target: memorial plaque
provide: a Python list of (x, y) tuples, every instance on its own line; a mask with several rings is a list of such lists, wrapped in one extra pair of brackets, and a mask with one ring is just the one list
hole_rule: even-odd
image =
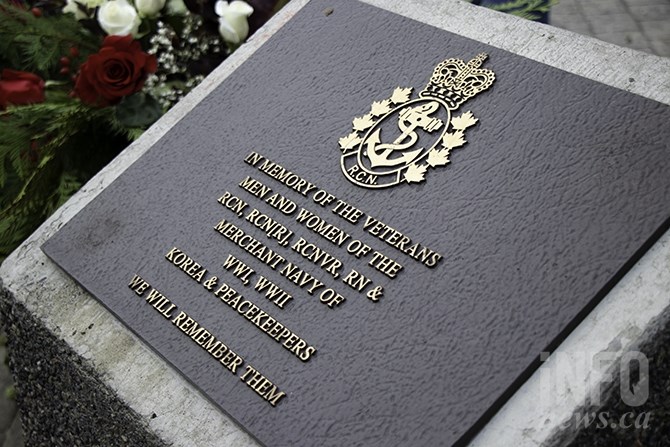
[(43, 246), (45, 253), (262, 444), (276, 446), (327, 446), (452, 445), (466, 442), (538, 365), (539, 352), (555, 347), (667, 227), (670, 210), (670, 107), (357, 2), (313, 0), (93, 201)]

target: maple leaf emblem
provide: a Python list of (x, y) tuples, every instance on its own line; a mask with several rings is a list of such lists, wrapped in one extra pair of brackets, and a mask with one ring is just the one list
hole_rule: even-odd
[(412, 164), (408, 168), (404, 175), (404, 179), (409, 183), (415, 182), (417, 183), (423, 181), (425, 178), (425, 174), (427, 169), (427, 165), (423, 165)]
[(449, 158), (450, 150), (449, 148), (441, 150), (434, 149), (429, 152), (427, 160), (428, 164), (432, 167), (443, 166), (450, 162)]
[(371, 127), (374, 123), (374, 122), (371, 115), (369, 114), (368, 114), (361, 117), (358, 117), (353, 120), (353, 128), (358, 131), (363, 131)]
[(340, 138), (338, 142), (342, 150), (347, 150), (352, 149), (361, 142), (361, 138), (358, 136), (357, 132), (353, 132), (347, 136)]
[(381, 101), (377, 101), (373, 102), (371, 107), (371, 111), (370, 113), (375, 116), (380, 116), (390, 112), (391, 108), (390, 107), (390, 100), (385, 100)]
[(405, 88), (397, 87), (393, 92), (392, 96), (389, 100), (395, 104), (400, 104), (404, 103), (408, 101), (412, 92), (412, 88)]
[(474, 117), (470, 111), (467, 111), (459, 116), (452, 119), (451, 122), (452, 127), (457, 130), (464, 130), (469, 127), (477, 123), (478, 119)]
[(466, 142), (463, 131), (460, 130), (452, 133), (446, 132), (442, 140), (442, 145), (447, 148), (450, 149), (456, 148), (464, 145)]

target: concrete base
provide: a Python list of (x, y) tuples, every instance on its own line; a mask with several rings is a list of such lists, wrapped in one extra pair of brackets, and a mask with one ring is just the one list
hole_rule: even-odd
[[(107, 186), (243, 62), (308, 1), (294, 0), (196, 89), (77, 193), (0, 266), (2, 289), (0, 305), (10, 341), (11, 366), (17, 380), (18, 400), (22, 411), (28, 445), (254, 446), (258, 444), (155, 354), (41, 253), (40, 245)], [(463, 3), (444, 0), (364, 0), (369, 3), (403, 15), (633, 93), (670, 105), (670, 61)], [(658, 328), (664, 311), (670, 307), (670, 234), (666, 234), (560, 347), (567, 357), (610, 350), (619, 356)], [(600, 372), (588, 370), (576, 381), (553, 355), (546, 364), (558, 377), (551, 399), (542, 399), (542, 367), (495, 416), (472, 443), (477, 446), (504, 445), (533, 446), (545, 444), (582, 403)]]

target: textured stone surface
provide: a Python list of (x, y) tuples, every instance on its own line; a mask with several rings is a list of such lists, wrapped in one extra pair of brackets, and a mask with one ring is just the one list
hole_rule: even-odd
[(665, 57), (670, 57), (670, 0), (562, 0), (551, 9), (551, 24), (555, 26), (598, 38), (604, 41)]
[[(11, 261), (2, 266), (2, 276), (6, 286), (16, 293), (12, 296), (25, 304), (51, 332), (62, 338), (80, 355), (90, 359), (95, 368), (103, 374), (105, 381), (165, 439), (170, 439), (177, 445), (215, 445), (228, 441), (236, 445), (244, 444), (243, 435), (184, 382), (177, 377), (129, 334), (125, 334), (113, 318), (56, 269), (48, 264), (37, 248), (42, 241), (79, 209), (154, 142), (173, 123), (216, 84), (266, 36), (261, 34), (205, 82), (204, 86), (167, 116), (151, 131), (95, 179), (11, 257)], [(422, 1), (411, 7), (401, 2), (380, 2), (379, 6), (403, 10), (409, 15), (470, 37), (480, 36), (482, 40), (512, 51), (657, 100), (668, 102), (668, 79), (658, 80), (658, 72), (669, 72), (658, 58), (647, 57), (548, 27), (540, 27), (478, 10), (464, 5)], [(648, 317), (664, 306), (663, 297), (653, 296), (646, 303), (635, 325), (644, 327), (649, 321)], [(169, 395), (159, 395), (153, 387), (137, 383), (132, 377), (151, 377), (150, 382), (170, 391)], [(523, 421), (513, 418), (498, 423), (498, 427), (510, 427), (519, 431), (524, 429)], [(625, 313), (623, 318), (610, 320), (614, 329), (629, 324), (631, 315)], [(153, 413), (174, 413), (174, 408), (180, 408), (178, 418), (151, 418)], [(123, 340), (121, 344), (108, 341), (110, 332)], [(48, 302), (40, 299), (40, 293), (53, 299)], [(523, 408), (517, 408), (516, 417), (524, 413)], [(286, 19), (288, 15), (282, 15), (274, 24)], [(91, 330), (86, 330), (91, 322), (96, 322)], [(482, 28), (481, 23), (485, 18), (487, 26)], [(59, 302), (55, 308), (50, 302)], [(566, 50), (559, 53), (557, 47)]]
[[(53, 336), (23, 305), (8, 297), (0, 299), (0, 311), (11, 335), (10, 348), (14, 360), (10, 364), (17, 382), (17, 399), (22, 412), (22, 421), (27, 446), (61, 447), (82, 446), (90, 447), (133, 446), (162, 447), (168, 445), (149, 431), (146, 423), (105, 385), (97, 371), (61, 340)], [(15, 436), (10, 429), (9, 436)], [(88, 328), (92, 330), (93, 322)]]

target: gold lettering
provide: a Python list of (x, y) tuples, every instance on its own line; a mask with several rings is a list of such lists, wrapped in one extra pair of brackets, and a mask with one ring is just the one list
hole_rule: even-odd
[(318, 289), (324, 286), (324, 283), (315, 278), (308, 273), (302, 270), (296, 265), (289, 263), (280, 271), (281, 275), (285, 276), (288, 280), (293, 282), (301, 288), (307, 288), (307, 292), (311, 295)]
[(371, 260), (368, 264), (377, 270), (383, 273), (390, 278), (395, 278), (398, 272), (400, 272), (403, 268), (403, 266), (392, 259), (379, 252), (375, 251)]
[(245, 159), (244, 161), (249, 164), (253, 166), (255, 166), (259, 161), (263, 159), (263, 157), (255, 152), (251, 152)]
[(165, 258), (183, 271), (194, 280), (200, 283), (206, 273), (206, 269), (183, 252), (175, 247), (166, 254)]
[(243, 200), (226, 191), (218, 200), (220, 204), (229, 209), (240, 217), (243, 215), (244, 209), (248, 207), (248, 204)]
[(353, 206), (347, 203), (342, 200), (338, 199), (335, 206), (331, 211), (353, 224), (357, 224), (364, 213), (360, 210)]
[(256, 167), (270, 177), (284, 184), (288, 187), (307, 197), (309, 193), (318, 188), (313, 184), (293, 173), (287, 170), (280, 165), (264, 157), (263, 158), (264, 161)]
[(238, 185), (253, 195), (261, 199), (271, 192), (271, 188), (266, 186), (259, 181), (248, 176)]
[(308, 243), (302, 236), (291, 248), (330, 274), (336, 279), (340, 276), (339, 270), (342, 266), (342, 262), (324, 250), (311, 243)]
[(270, 403), (273, 407), (276, 406), (279, 401), (287, 395), (284, 391), (279, 391), (278, 387), (258, 371), (250, 365), (247, 365), (245, 371), (240, 378), (245, 384), (254, 390), (257, 394)]
[(286, 260), (282, 256), (270, 249), (254, 238), (224, 219), (217, 224), (214, 229), (240, 247), (273, 269), (275, 269)]
[(150, 284), (144, 280), (138, 275), (134, 275), (132, 279), (129, 284), (129, 288), (135, 292), (138, 296), (142, 296), (146, 290), (150, 287)]
[(181, 311), (179, 315), (172, 321), (173, 325), (177, 326), (181, 331), (210, 354), (213, 358), (217, 360), (233, 374), (237, 374), (237, 368), (243, 364), (244, 360), (221, 341), (217, 339), (214, 335), (201, 325), (194, 319), (188, 316), (185, 312)]
[(351, 287), (356, 291), (360, 292), (367, 286), (371, 283), (371, 280), (366, 277), (362, 274), (353, 269), (352, 269), (348, 275), (343, 279), (343, 282)]
[(304, 225), (309, 229), (338, 246), (341, 246), (350, 236), (342, 230), (335, 226), (327, 222), (322, 218), (303, 208), (302, 207), (295, 220)]

